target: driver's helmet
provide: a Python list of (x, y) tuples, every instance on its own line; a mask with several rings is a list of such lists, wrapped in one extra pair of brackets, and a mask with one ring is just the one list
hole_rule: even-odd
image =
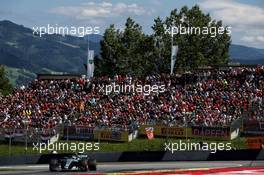
[(58, 152), (54, 150), (50, 152), (52, 153), (50, 154), (58, 154)]
[(83, 153), (82, 152), (78, 152), (77, 155), (82, 155)]

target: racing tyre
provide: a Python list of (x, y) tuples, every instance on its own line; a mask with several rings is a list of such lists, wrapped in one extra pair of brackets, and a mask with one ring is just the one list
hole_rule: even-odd
[(88, 162), (88, 167), (90, 171), (96, 171), (97, 170), (97, 166), (96, 161), (95, 159), (90, 159)]
[(87, 171), (88, 170), (87, 165), (87, 163), (88, 165), (87, 160), (81, 160), (80, 165), (80, 167), (79, 167), (81, 171)]
[(57, 159), (51, 159), (50, 162), (49, 166), (49, 170), (53, 172), (55, 171), (59, 171), (59, 164)]

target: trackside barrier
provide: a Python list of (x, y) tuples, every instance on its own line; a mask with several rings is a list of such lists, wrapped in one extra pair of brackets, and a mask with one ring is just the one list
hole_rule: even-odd
[(208, 156), (209, 158), (210, 152), (211, 151), (185, 151), (184, 153), (181, 151), (177, 151), (172, 154), (171, 152), (166, 152), (162, 159), (162, 161), (190, 161), (188, 160), (197, 161), (202, 161), (207, 160)]
[(116, 130), (115, 132), (115, 130), (105, 129), (104, 130), (100, 129), (101, 130), (94, 130), (94, 140), (96, 140), (101, 141), (99, 140), (108, 141), (115, 141), (124, 142), (128, 142), (132, 141), (133, 137), (133, 133), (130, 133), (129, 135), (128, 131), (120, 131)]
[(230, 128), (228, 127), (206, 127), (198, 126), (194, 126), (190, 129), (192, 130), (191, 138), (202, 138), (209, 139), (220, 138), (224, 140), (230, 140), (231, 138)]
[(56, 141), (59, 137), (59, 128), (50, 128), (46, 129), (42, 128), (29, 128), (25, 129), (13, 128), (0, 128), (0, 141), (6, 141), (10, 140), (13, 142), (25, 142), (29, 143), (36, 142), (47, 142), (48, 140), (52, 141), (50, 140)]
[(139, 128), (139, 135), (144, 136), (146, 135), (145, 130), (145, 128), (152, 127), (154, 128), (154, 135), (160, 137), (173, 137), (184, 138), (182, 137), (188, 138), (192, 138), (211, 139), (232, 140), (238, 137), (242, 128), (243, 124), (243, 120), (242, 117), (240, 117), (233, 121), (230, 125), (231, 126), (212, 127), (208, 126), (193, 126), (181, 127), (162, 125), (151, 125), (147, 124), (145, 125), (141, 125)]
[[(245, 160), (264, 160), (264, 150), (258, 149), (252, 150), (246, 149), (244, 150), (240, 150), (218, 151), (215, 153), (211, 153), (208, 151), (178, 151), (173, 154), (170, 152), (157, 151), (153, 152), (128, 152), (106, 153), (102, 153), (92, 152), (87, 154), (92, 158), (96, 158), (98, 162), (126, 162), (137, 161), (141, 162), (148, 161), (146, 162), (153, 161), (222, 161)], [(47, 154), (42, 155), (34, 155), (0, 156), (0, 165), (13, 165), (34, 164), (48, 164), (50, 160), (55, 155)], [(63, 157), (67, 154), (57, 154), (56, 157)], [(70, 153), (66, 155), (71, 155)]]
[(259, 153), (257, 157), (256, 156), (256, 160), (264, 160), (264, 150), (262, 149)]
[(262, 136), (263, 138), (264, 134), (264, 123), (263, 121), (259, 121), (254, 119), (249, 118), (251, 119), (244, 118), (243, 123), (243, 130), (242, 132), (243, 136)]
[(245, 141), (249, 149), (259, 149), (263, 148), (264, 142), (264, 137), (262, 136), (255, 137), (253, 136), (251, 137), (245, 137)]
[(134, 132), (130, 133), (127, 131), (120, 130), (116, 129), (94, 128), (94, 127), (81, 126), (76, 125), (78, 126), (64, 126), (63, 129), (63, 134), (62, 138), (66, 140), (94, 140), (101, 141), (99, 140), (107, 141), (111, 141), (128, 142), (132, 141), (135, 137), (136, 132), (135, 134)]
[(0, 164), (1, 166), (10, 165), (19, 165), (30, 164), (34, 164), (38, 162), (40, 158), (40, 155), (15, 155), (13, 156), (0, 156)]
[(94, 129), (93, 127), (81, 126), (75, 125), (77, 126), (64, 126), (63, 129), (63, 136), (62, 138), (66, 140), (93, 140), (94, 138)]
[(264, 160), (264, 157), (259, 157), (260, 153), (263, 155), (264, 155), (264, 154), (260, 152), (264, 152), (262, 151), (264, 150), (254, 149), (250, 149), (252, 150), (246, 149), (248, 150), (239, 150), (221, 151), (217, 151), (216, 153), (212, 154), (211, 153), (207, 159), (208, 160), (222, 161), (229, 160), (256, 160), (258, 159), (256, 158), (261, 158), (257, 160), (263, 160)]
[(141, 125), (139, 129), (139, 135), (146, 135), (146, 133), (145, 128), (152, 127), (154, 128), (154, 134), (155, 136), (164, 137), (185, 137), (187, 135), (188, 137), (191, 136), (192, 131), (191, 128), (174, 127), (170, 127), (161, 125)]
[(145, 152), (123, 152), (120, 157), (119, 160), (121, 162), (130, 162), (143, 161), (143, 162), (145, 161), (150, 162), (157, 161), (161, 161), (165, 153), (164, 151), (147, 152), (147, 151)]
[(211, 139), (232, 140), (238, 137), (240, 129), (238, 125), (236, 129), (233, 127), (231, 131), (231, 127), (206, 127), (202, 126), (182, 127), (173, 127), (158, 125), (141, 125), (139, 129), (139, 135), (144, 136), (146, 135), (145, 130), (145, 128), (152, 127), (154, 128), (154, 135), (160, 137), (176, 137), (181, 138), (186, 137), (190, 138)]

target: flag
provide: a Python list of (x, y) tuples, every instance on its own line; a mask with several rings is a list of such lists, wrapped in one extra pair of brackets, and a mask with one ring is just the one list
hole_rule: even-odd
[(176, 58), (178, 50), (178, 46), (172, 46), (171, 55), (171, 74), (173, 74), (173, 71), (176, 60)]
[(87, 65), (87, 78), (89, 78), (93, 77), (94, 71), (94, 50), (88, 50), (88, 54)]
[(84, 111), (85, 105), (84, 101), (81, 101), (80, 104), (79, 108), (80, 112)]
[(149, 140), (153, 139), (154, 137), (154, 128), (152, 127), (147, 127), (146, 129), (145, 127), (146, 134)]

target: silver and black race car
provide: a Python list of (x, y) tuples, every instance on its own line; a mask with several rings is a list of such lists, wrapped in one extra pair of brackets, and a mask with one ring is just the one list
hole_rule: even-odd
[(69, 170), (84, 171), (88, 171), (88, 170), (92, 171), (96, 171), (97, 168), (96, 161), (97, 160), (89, 158), (88, 155), (82, 154), (74, 154), (72, 155), (67, 155), (63, 157), (59, 157), (53, 156), (50, 160), (49, 167), (50, 171), (65, 171)]

